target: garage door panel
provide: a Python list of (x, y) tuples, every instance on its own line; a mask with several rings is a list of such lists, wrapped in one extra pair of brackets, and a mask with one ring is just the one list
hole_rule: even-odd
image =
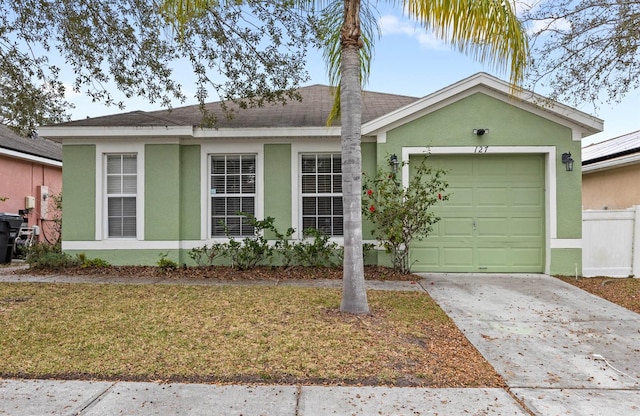
[(477, 159), (475, 173), (474, 171), (475, 175), (480, 176), (486, 176), (490, 177), (492, 176), (503, 177), (508, 174), (509, 170), (509, 165), (507, 160), (503, 158), (483, 158), (481, 159)]
[(449, 171), (444, 179), (449, 183), (450, 199), (434, 207), (435, 214), (443, 219), (435, 226), (432, 235), (421, 241), (414, 242), (411, 249), (411, 259), (414, 271), (451, 272), (544, 272), (545, 240), (545, 202), (544, 198), (545, 164), (543, 155), (522, 155), (485, 154), (481, 155), (431, 155), (428, 161), (432, 165)]
[(455, 267), (455, 268), (464, 267), (469, 267), (469, 265), (473, 264), (473, 252), (472, 248), (468, 247), (444, 247), (442, 250), (442, 266), (446, 268)]
[(476, 235), (479, 237), (487, 236), (496, 237), (501, 237), (506, 239), (508, 235), (508, 218), (477, 218), (477, 224)]
[(511, 205), (514, 207), (533, 207), (537, 209), (543, 204), (544, 197), (539, 187), (511, 187), (511, 197), (512, 201)]
[(507, 207), (509, 204), (509, 195), (508, 190), (503, 187), (481, 187), (476, 189), (476, 206), (481, 207)]
[(444, 202), (442, 207), (457, 208), (472, 208), (474, 203), (473, 192), (473, 188), (469, 187), (458, 187), (450, 186), (447, 191), (450, 193), (449, 200)]
[(438, 168), (448, 170), (447, 177), (466, 176), (474, 176), (473, 165), (468, 163), (464, 160), (459, 158), (445, 156), (437, 158), (440, 160), (435, 161), (435, 157), (431, 155), (429, 162), (430, 164), (433, 159), (434, 161), (434, 165)]
[(509, 174), (514, 176), (537, 177), (544, 176), (544, 165), (538, 162), (538, 160), (526, 157), (521, 157), (516, 160), (512, 160), (509, 170)]
[(478, 255), (478, 264), (482, 267), (491, 267), (502, 266), (506, 264), (508, 259), (508, 248), (498, 248), (494, 247), (488, 248), (484, 248), (480, 247), (477, 251)]
[(440, 222), (441, 224), (442, 234), (441, 236), (445, 238), (450, 237), (458, 237), (463, 236), (468, 237), (472, 237), (473, 233), (472, 220), (469, 218), (444, 218)]
[(414, 265), (414, 269), (418, 269), (425, 270), (437, 268), (441, 267), (441, 261), (440, 248), (436, 247), (417, 247), (419, 248), (412, 249), (410, 253), (410, 262)]
[(534, 237), (543, 238), (543, 230), (544, 225), (541, 218), (511, 218), (511, 235), (515, 237)]

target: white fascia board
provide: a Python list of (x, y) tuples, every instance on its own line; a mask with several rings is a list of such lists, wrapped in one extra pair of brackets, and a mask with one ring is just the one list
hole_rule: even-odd
[(640, 153), (633, 154), (624, 156), (613, 159), (605, 160), (595, 163), (582, 166), (582, 173), (589, 173), (621, 167), (638, 163), (640, 162)]
[(82, 138), (154, 137), (202, 138), (273, 137), (285, 137), (308, 136), (312, 137), (325, 136), (341, 136), (341, 127), (297, 127), (275, 128), (201, 128), (189, 126), (151, 126), (129, 127), (59, 127), (51, 126), (39, 128), (39, 134), (43, 137), (58, 141), (63, 139)]
[(275, 128), (222, 128), (218, 129), (212, 128), (198, 128), (194, 129), (193, 138), (237, 138), (241, 137), (246, 138), (288, 137), (306, 137), (333, 136), (340, 137), (341, 131), (340, 126), (336, 127), (297, 127)]
[(164, 136), (179, 137), (192, 137), (194, 128), (190, 126), (148, 126), (126, 127), (103, 127), (91, 126), (89, 127), (53, 126), (41, 127), (38, 130), (40, 136), (56, 141), (72, 138), (97, 138), (132, 137), (160, 137)]
[(546, 98), (527, 90), (518, 89), (513, 91), (510, 84), (485, 73), (479, 73), (456, 83), (448, 86), (404, 107), (364, 124), (362, 128), (362, 135), (382, 131), (387, 131), (391, 128), (434, 111), (454, 102), (478, 92), (482, 92), (488, 95), (545, 118), (580, 131), (573, 136), (581, 138), (599, 132), (603, 131), (603, 120), (568, 106), (556, 102), (552, 102)]
[(44, 165), (58, 167), (62, 167), (62, 162), (42, 157), (3, 148), (0, 148), (0, 155), (4, 155), (6, 156), (24, 160), (31, 162), (39, 163)]

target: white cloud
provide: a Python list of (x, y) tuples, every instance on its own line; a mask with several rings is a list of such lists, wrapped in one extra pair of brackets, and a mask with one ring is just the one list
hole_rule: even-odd
[(547, 19), (536, 21), (533, 24), (527, 31), (531, 34), (538, 34), (544, 32), (548, 30), (561, 31), (567, 31), (571, 29), (571, 25), (569, 21), (563, 18), (561, 19), (552, 19)]
[(380, 18), (379, 23), (382, 35), (382, 36), (391, 35), (402, 35), (414, 39), (423, 47), (429, 49), (447, 49), (444, 43), (432, 34), (427, 31), (414, 21), (402, 18), (392, 15), (385, 15)]
[(67, 82), (63, 82), (63, 85), (65, 89), (65, 98), (67, 99), (71, 99), (75, 97), (76, 97), (83, 95), (79, 92), (74, 91), (73, 85), (72, 84)]
[[(538, 34), (547, 30), (563, 31), (567, 31), (571, 29), (571, 26), (569, 21), (565, 19), (549, 19), (533, 21), (527, 29), (528, 35)], [(527, 0), (516, 0), (513, 2), (517, 16), (521, 17), (526, 13), (539, 6), (544, 1), (540, 0), (535, 0), (531, 3)]]

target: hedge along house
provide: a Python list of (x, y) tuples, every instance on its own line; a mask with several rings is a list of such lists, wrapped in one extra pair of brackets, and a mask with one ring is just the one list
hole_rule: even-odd
[[(169, 111), (135, 112), (76, 121), (41, 128), (41, 135), (62, 142), (64, 163), (63, 250), (101, 258), (115, 264), (155, 264), (163, 252), (179, 263), (190, 263), (188, 251), (224, 237), (223, 220), (234, 235), (249, 235), (253, 231), (243, 226), (237, 211), (252, 212), (258, 218), (275, 217), (278, 229), (296, 228), (293, 238), (302, 238), (301, 229), (314, 226), (342, 241), (342, 216), (339, 125), (325, 126), (333, 98), (329, 87), (316, 85), (299, 89), (303, 100), (280, 105), (237, 111), (231, 120), (221, 115), (219, 103), (208, 104), (208, 110), (219, 115), (217, 128), (200, 128), (199, 106), (180, 107)], [(580, 139), (602, 130), (602, 121), (561, 104), (536, 105), (544, 99), (524, 90), (513, 95), (509, 84), (482, 72), (422, 98), (367, 92), (363, 93), (362, 157), (364, 174), (372, 174), (378, 165), (391, 169), (387, 158), (393, 153), (411, 163), (430, 153), (428, 163), (448, 170), (451, 198), (436, 209), (442, 218), (431, 236), (411, 248), (414, 272), (520, 272), (570, 274), (581, 269), (581, 204)], [(574, 171), (567, 171), (561, 156), (571, 152)], [(399, 171), (405, 183), (412, 172), (410, 163)], [(380, 251), (374, 261), (384, 264), (389, 259)], [(369, 224), (364, 223), (364, 238), (371, 238)]]

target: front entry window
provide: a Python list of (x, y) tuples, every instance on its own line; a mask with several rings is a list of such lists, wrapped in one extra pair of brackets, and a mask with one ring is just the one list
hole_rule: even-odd
[(341, 154), (336, 154), (302, 154), (301, 173), (302, 225), (303, 229), (314, 228), (330, 236), (343, 236), (342, 176), (341, 169)]
[(107, 224), (109, 238), (136, 238), (136, 228), (137, 214), (136, 210), (137, 190), (137, 154), (110, 154), (106, 156), (107, 163), (106, 180), (107, 194)]
[(254, 236), (254, 228), (246, 222), (246, 217), (239, 213), (246, 213), (255, 215), (256, 209), (256, 155), (211, 155), (210, 188), (211, 210), (211, 237), (238, 236)]

